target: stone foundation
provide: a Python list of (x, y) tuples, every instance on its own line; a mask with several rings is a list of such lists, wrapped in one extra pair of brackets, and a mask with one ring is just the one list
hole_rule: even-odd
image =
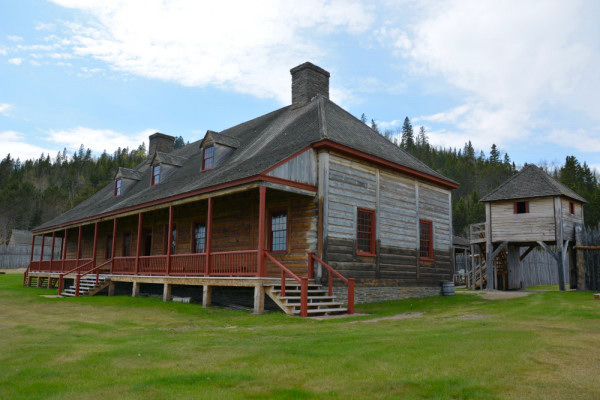
[[(355, 287), (355, 304), (377, 302), (391, 300), (398, 300), (410, 298), (417, 298), (437, 295), (441, 295), (441, 286), (431, 287), (409, 287), (387, 286), (385, 287)], [(334, 287), (333, 292), (337, 300), (343, 303), (347, 301), (347, 287)]]

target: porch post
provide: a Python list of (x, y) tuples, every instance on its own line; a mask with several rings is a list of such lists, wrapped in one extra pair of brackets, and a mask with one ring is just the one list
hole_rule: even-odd
[(206, 228), (206, 245), (205, 251), (206, 255), (205, 262), (205, 276), (210, 276), (210, 255), (212, 243), (212, 230), (213, 198), (209, 196), (208, 201), (207, 219)]
[(97, 248), (98, 230), (98, 222), (95, 222), (94, 227), (94, 235), (93, 246), (92, 265), (95, 269), (96, 265)]
[(55, 245), (55, 233), (57, 232), (53, 232), (52, 235), (51, 249), (50, 266), (50, 271), (53, 271), (54, 251)]
[[(142, 226), (143, 219), (141, 211), (139, 214), (138, 212), (138, 226), (137, 237), (136, 250), (135, 271), (135, 275), (139, 275), (139, 260), (141, 248)], [(135, 284), (134, 282), (134, 291), (135, 289)]]
[(169, 208), (168, 234), (167, 251), (167, 257), (166, 274), (170, 276), (171, 266), (172, 243), (173, 237), (172, 238), (173, 221), (173, 207), (172, 204)]
[(33, 261), (34, 252), (35, 244), (35, 239), (36, 235), (32, 235), (31, 253), (30, 256), (30, 266)]
[(265, 228), (265, 215), (266, 193), (266, 186), (259, 186), (259, 210), (258, 233), (258, 244), (257, 248), (258, 252), (258, 258), (257, 262), (258, 276), (262, 277), (266, 276), (266, 272), (264, 256)]
[(80, 266), (79, 265), (79, 262), (81, 250), (82, 231), (82, 227), (80, 224), (78, 234), (78, 239), (76, 260), (76, 267)]
[(63, 242), (61, 248), (61, 260), (62, 258), (61, 265), (61, 271), (65, 272), (64, 271), (64, 263), (66, 258), (67, 252), (67, 244), (68, 234), (68, 230), (69, 229), (65, 228)]
[[(42, 234), (41, 250), (40, 259), (40, 264), (43, 260), (44, 253), (45, 241), (45, 236), (46, 235)], [(40, 266), (41, 268), (41, 263)]]
[(115, 217), (113, 221), (113, 232), (111, 248), (111, 268), (110, 272), (112, 275), (114, 267), (114, 261), (116, 248), (116, 244), (117, 224), (117, 218)]

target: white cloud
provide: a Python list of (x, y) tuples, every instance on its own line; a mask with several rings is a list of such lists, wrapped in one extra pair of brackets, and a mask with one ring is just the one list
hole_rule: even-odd
[(51, 31), (55, 29), (55, 24), (49, 23), (43, 23), (39, 22), (34, 28), (36, 30), (46, 30)]
[(52, 154), (52, 150), (27, 143), (24, 139), (25, 135), (19, 132), (13, 131), (0, 131), (0, 141), (2, 144), (3, 157), (10, 153), (12, 159), (16, 159), (18, 158), (23, 161), (29, 159), (38, 159), (42, 153), (48, 154)]
[(565, 143), (569, 143), (571, 147), (585, 153), (600, 153), (600, 135), (597, 133), (600, 132), (600, 128), (592, 132), (584, 129), (572, 130), (552, 130), (547, 137), (548, 141), (560, 145), (565, 145)]
[[(463, 97), (464, 105), (419, 118), (424, 121), (450, 125), (431, 135), (432, 139), (446, 142), (464, 137), (472, 138), (486, 149), (493, 142), (500, 144), (533, 136), (538, 140), (549, 140), (539, 136), (555, 123), (555, 117), (547, 110), (556, 109), (581, 114), (584, 118), (576, 121), (578, 129), (600, 121), (600, 96), (600, 76), (597, 72), (600, 61), (600, 28), (596, 18), (600, 13), (600, 2), (546, 0), (526, 1), (433, 0), (418, 6), (419, 15), (408, 34), (401, 30), (380, 30), (378, 37), (388, 40), (409, 61), (411, 72), (424, 76), (441, 77), (449, 84), (454, 97)], [(598, 130), (589, 133), (592, 137), (600, 134)]]
[(9, 63), (15, 65), (20, 65), (23, 61), (23, 59), (21, 58), (12, 58), (8, 60)]
[(14, 106), (10, 104), (6, 103), (0, 103), (0, 114), (7, 116), (9, 115), (11, 108), (12, 110)]
[[(89, 56), (107, 63), (112, 69), (145, 77), (175, 82), (187, 86), (200, 86), (212, 85), (265, 98), (276, 98), (284, 103), (289, 103), (289, 68), (308, 60), (317, 62), (327, 56), (327, 51), (317, 43), (323, 35), (341, 31), (357, 34), (365, 32), (374, 20), (371, 9), (357, 1), (328, 0), (308, 0), (292, 2), (267, 1), (255, 2), (223, 1), (207, 3), (188, 0), (176, 0), (160, 2), (132, 1), (117, 4), (99, 0), (83, 2), (72, 0), (54, 0), (58, 5), (78, 9), (93, 17), (90, 23), (67, 23), (72, 32), (73, 51), (76, 55)], [(332, 89), (332, 97), (344, 91)]]
[(1, 47), (0, 48), (0, 55), (7, 55), (7, 50), (5, 48)]
[(19, 36), (14, 35), (11, 35), (7, 36), (8, 41), (17, 42), (23, 41), (23, 38)]
[(77, 150), (83, 144), (85, 148), (89, 148), (96, 153), (101, 153), (104, 149), (111, 153), (118, 148), (123, 148), (127, 147), (134, 149), (144, 142), (148, 145), (148, 137), (157, 131), (150, 128), (139, 132), (129, 133), (118, 132), (108, 129), (97, 129), (79, 126), (71, 129), (59, 130), (49, 130), (47, 140), (54, 143), (58, 144), (60, 149), (66, 146), (69, 151)]

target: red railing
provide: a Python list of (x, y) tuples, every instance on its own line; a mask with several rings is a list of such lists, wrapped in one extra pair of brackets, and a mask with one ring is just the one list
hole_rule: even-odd
[(197, 253), (195, 254), (179, 254), (171, 256), (171, 264), (170, 275), (193, 276), (204, 275), (206, 266), (206, 253)]
[[(80, 271), (87, 267), (88, 267), (94, 263), (94, 261), (90, 259), (82, 259), (78, 260), (74, 260), (74, 261), (78, 261), (80, 262), (85, 260), (89, 261), (83, 264), (79, 265), (77, 265), (74, 269), (61, 273), (59, 276), (59, 283), (58, 294), (60, 295), (63, 289), (64, 283), (64, 276), (65, 276), (72, 273), (77, 273), (79, 277), (79, 275)], [(79, 287), (79, 283), (77, 278), (76, 280), (76, 295), (78, 296)]]
[[(94, 272), (95, 270), (96, 274), (96, 279), (95, 283), (98, 284), (99, 282), (99, 278), (100, 270), (107, 265), (113, 261), (109, 260), (85, 272), (79, 273), (78, 274), (76, 279), (77, 279), (76, 285), (77, 289), (79, 286), (79, 282), (81, 279), (83, 277)], [(77, 292), (76, 297), (78, 294)]]
[(210, 253), (210, 264), (209, 275), (222, 276), (258, 276), (257, 250), (244, 250), (246, 251), (222, 252), (218, 252)]
[(139, 268), (138, 273), (142, 275), (167, 275), (167, 255), (159, 255), (157, 256), (143, 256), (139, 257)]
[(93, 259), (89, 258), (83, 259), (76, 259), (54, 260), (32, 261), (29, 266), (28, 269), (29, 272), (61, 272), (68, 271), (80, 265), (89, 263)]
[(314, 261), (316, 261), (326, 268), (328, 271), (328, 290), (329, 296), (333, 296), (333, 275), (335, 275), (348, 285), (348, 314), (354, 314), (354, 285), (355, 281), (354, 278), (345, 278), (338, 272), (330, 266), (320, 259), (316, 257), (314, 253), (309, 253), (308, 258), (308, 274), (310, 279), (314, 279)]
[(131, 275), (135, 274), (135, 267), (136, 257), (134, 256), (132, 257), (115, 257), (112, 261), (111, 274), (118, 274)]
[(300, 317), (308, 317), (308, 278), (304, 277), (300, 278), (271, 255), (267, 252), (265, 252), (265, 258), (269, 260), (281, 269), (281, 297), (285, 297), (286, 275), (288, 275), (301, 284), (301, 288), (300, 311)]

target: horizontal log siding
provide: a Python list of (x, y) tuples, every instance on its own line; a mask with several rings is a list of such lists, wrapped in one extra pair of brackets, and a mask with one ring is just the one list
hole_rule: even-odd
[(297, 182), (313, 185), (317, 185), (316, 151), (309, 149), (273, 170), (268, 173), (269, 176), (275, 177)]
[[(563, 198), (561, 199), (562, 205), (563, 235), (563, 239), (566, 240), (568, 239), (572, 241), (575, 239), (574, 228), (576, 224), (583, 224), (584, 221), (583, 216), (583, 210), (582, 203), (577, 202), (573, 200)], [(571, 201), (574, 205), (574, 214), (571, 214), (569, 204)]]
[(497, 242), (505, 241), (516, 242), (551, 241), (555, 241), (554, 203), (552, 196), (547, 198), (527, 199), (523, 201), (529, 201), (529, 213), (519, 214), (514, 214), (514, 201), (500, 201), (491, 203), (491, 207), (492, 221), (491, 225), (492, 231), (492, 241)]
[(380, 176), (380, 211), (379, 216), (380, 238), (382, 246), (388, 246), (399, 247), (407, 249), (416, 249), (417, 245), (417, 229), (416, 202), (414, 181), (398, 177), (382, 172)]
[(419, 218), (433, 222), (434, 240), (434, 249), (438, 250), (449, 251), (450, 243), (451, 228), (449, 218), (450, 213), (448, 195), (448, 191), (435, 189), (428, 185), (423, 184), (419, 184)]

